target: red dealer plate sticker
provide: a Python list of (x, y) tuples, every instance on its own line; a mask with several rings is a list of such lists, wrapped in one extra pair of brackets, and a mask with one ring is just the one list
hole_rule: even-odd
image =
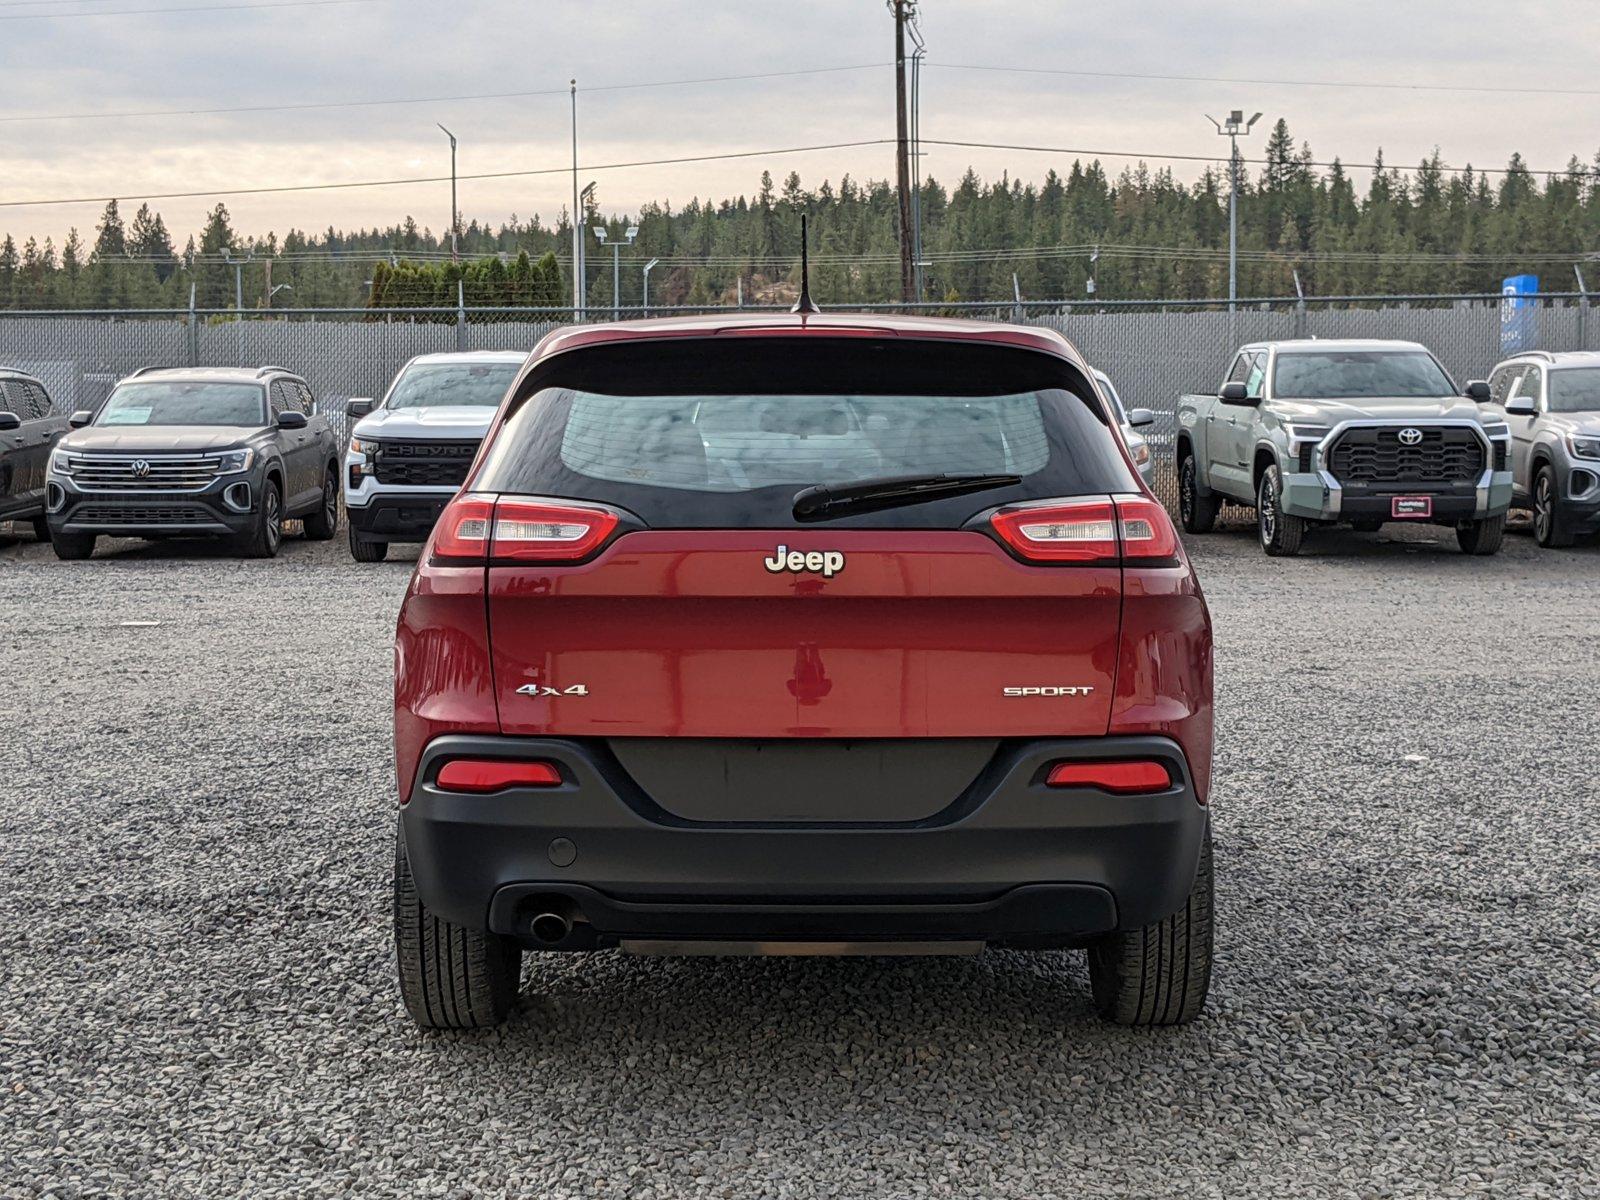
[(1429, 518), (1433, 515), (1432, 496), (1398, 496), (1391, 499), (1391, 517), (1396, 518)]

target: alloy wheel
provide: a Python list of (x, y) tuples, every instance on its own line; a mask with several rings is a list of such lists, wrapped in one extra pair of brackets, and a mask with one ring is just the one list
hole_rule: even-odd
[(1550, 480), (1548, 473), (1540, 473), (1535, 486), (1534, 509), (1535, 536), (1539, 543), (1544, 544), (1548, 542), (1552, 525), (1554, 512), (1553, 497), (1551, 493)]

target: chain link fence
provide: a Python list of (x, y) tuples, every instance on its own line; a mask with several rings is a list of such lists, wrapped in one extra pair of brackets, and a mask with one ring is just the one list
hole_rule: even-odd
[[(1114, 381), (1126, 406), (1152, 409), (1157, 423), (1146, 431), (1159, 466), (1158, 491), (1170, 505), (1175, 496), (1170, 466), (1178, 395), (1215, 390), (1240, 343), (1297, 337), (1402, 339), (1423, 343), (1435, 352), (1460, 383), (1482, 377), (1511, 350), (1582, 350), (1596, 340), (1587, 294), (1517, 296), (1514, 310), (1499, 294), (1452, 296), (1381, 296), (1241, 301), (1230, 308), (1226, 301), (1052, 302), (854, 306), (850, 311), (890, 311), (1038, 325), (1058, 330)], [(346, 399), (381, 395), (402, 365), (414, 355), (442, 351), (491, 349), (530, 350), (545, 334), (578, 318), (589, 321), (762, 309), (685, 308), (649, 310), (492, 309), (462, 307), (438, 309), (346, 310), (231, 311), (0, 312), (0, 364), (28, 371), (44, 379), (58, 412), (98, 406), (119, 379), (142, 366), (283, 366), (306, 377), (331, 424), (347, 435)]]

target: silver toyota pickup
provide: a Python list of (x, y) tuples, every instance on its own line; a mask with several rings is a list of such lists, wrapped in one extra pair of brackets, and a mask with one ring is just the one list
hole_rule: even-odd
[(1390, 520), (1452, 526), (1464, 553), (1489, 556), (1499, 549), (1511, 500), (1510, 433), (1503, 410), (1491, 404), (1488, 384), (1475, 381), (1463, 393), (1431, 352), (1421, 344), (1396, 341), (1313, 340), (1254, 343), (1240, 348), (1217, 394), (1179, 397), (1175, 457), (1183, 527), (1192, 534), (1209, 531), (1224, 501), (1255, 507), (1260, 544), (1269, 556), (1297, 554), (1309, 527), (1340, 523), (1373, 532)]

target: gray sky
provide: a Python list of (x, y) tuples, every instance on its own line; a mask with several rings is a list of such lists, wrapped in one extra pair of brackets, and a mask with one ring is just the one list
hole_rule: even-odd
[[(339, 109), (0, 124), (0, 201), (380, 179), (448, 173), (448, 146), (435, 120), (456, 130), (461, 173), (569, 167), (568, 76), (579, 78), (581, 160), (591, 164), (893, 137), (893, 71), (886, 66), (833, 74), (585, 93), (587, 86), (890, 62), (893, 30), (882, 0), (613, 0), (605, 6), (573, 0), (378, 0), (340, 5), (75, 17), (68, 13), (283, 1), (269, 0), (12, 0), (0, 5), (0, 116), (242, 106), (556, 89), (556, 96)], [(1319, 157), (1367, 161), (1381, 144), (1390, 163), (1408, 166), (1437, 146), (1451, 165), (1502, 166), (1514, 149), (1539, 169), (1600, 151), (1600, 96), (1505, 95), (1095, 78), (954, 70), (953, 63), (1137, 73), (1600, 90), (1593, 64), (1600, 10), (1593, 0), (1263, 0), (1076, 3), (1059, 0), (923, 0), (921, 23), (929, 48), (922, 109), (923, 137), (1155, 153), (1218, 154), (1223, 146), (1202, 115), (1237, 107), (1268, 114), (1249, 152), (1258, 156), (1265, 127), (1280, 114)], [(763, 168), (805, 180), (893, 176), (891, 145), (720, 162), (593, 171), (603, 209), (753, 191)], [(386, 225), (409, 214), (437, 230), (448, 225), (448, 185), (431, 185), (224, 198), (241, 232)], [(554, 216), (571, 198), (568, 174), (461, 184), (463, 217)], [(930, 147), (924, 170), (951, 181), (965, 168), (1037, 179), (1072, 156)], [(0, 230), (61, 240), (72, 224), (90, 239), (101, 203), (0, 209)], [(155, 200), (179, 244), (198, 227), (213, 199)], [(1202, 164), (1173, 164), (1180, 178), (1193, 179)]]

